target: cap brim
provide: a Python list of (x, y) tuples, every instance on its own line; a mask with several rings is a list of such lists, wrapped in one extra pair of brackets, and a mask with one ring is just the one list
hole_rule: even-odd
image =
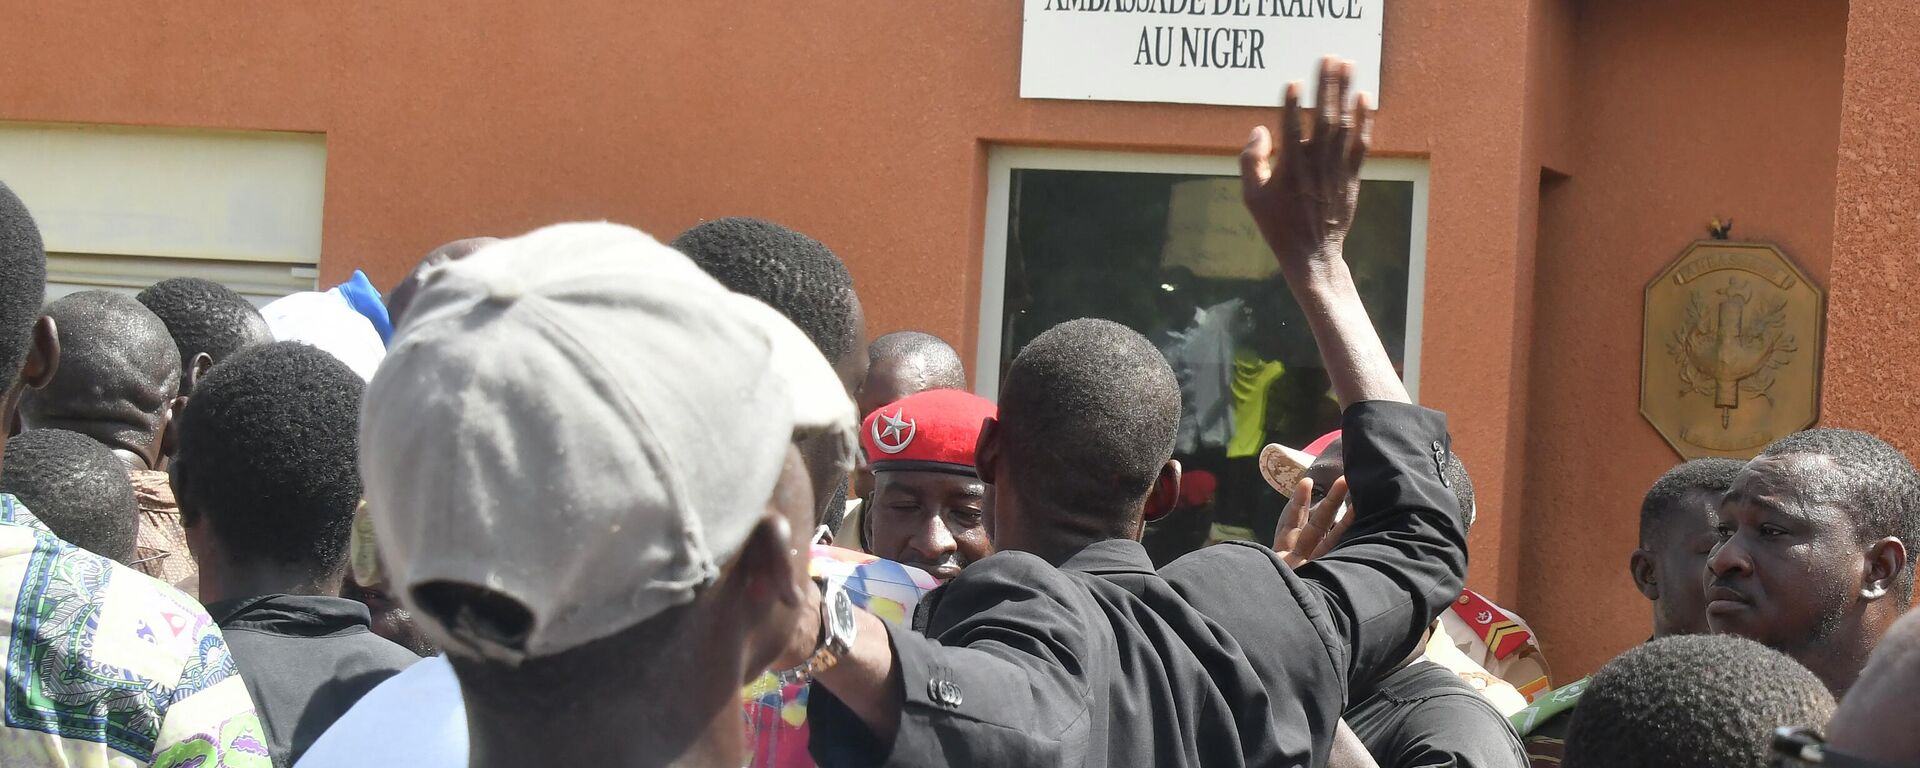
[(1262, 450), (1259, 456), (1259, 466), (1262, 477), (1270, 486), (1284, 497), (1291, 498), (1297, 483), (1316, 458), (1307, 453), (1278, 444), (1268, 444)]

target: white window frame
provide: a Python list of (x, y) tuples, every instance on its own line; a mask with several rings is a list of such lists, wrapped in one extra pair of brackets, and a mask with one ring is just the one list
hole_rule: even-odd
[[(997, 399), (1002, 341), (1011, 182), (1012, 170), (1024, 169), (1238, 176), (1238, 162), (1236, 157), (1077, 150), (1011, 146), (989, 147), (985, 234), (980, 297), (979, 332), (974, 372), (975, 392), (989, 399)], [(1413, 190), (1404, 357), (1405, 387), (1417, 403), (1420, 371), (1428, 208), (1429, 165), (1421, 159), (1373, 158), (1366, 161), (1361, 174), (1363, 180), (1412, 182)]]

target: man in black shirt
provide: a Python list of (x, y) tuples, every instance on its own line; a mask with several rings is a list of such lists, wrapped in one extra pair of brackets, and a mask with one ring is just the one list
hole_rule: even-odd
[[(1528, 763), (1517, 735), (1508, 721), (1482, 693), (1462, 679), (1458, 672), (1424, 658), (1424, 641), (1404, 665), (1376, 685), (1355, 689), (1353, 702), (1342, 716), (1381, 768), (1423, 766), (1457, 766), (1479, 768), (1524, 768)], [(1450, 457), (1443, 470), (1457, 500), (1465, 528), (1470, 530), (1474, 509), (1471, 480), (1457, 457)]]
[(275, 765), (290, 766), (335, 720), (372, 688), (418, 659), (412, 652), (372, 633), (366, 606), (339, 596), (347, 564), (349, 530), (362, 491), (357, 462), (359, 406), (364, 383), (349, 367), (316, 348), (290, 341), (246, 348), (210, 371), (183, 412), (172, 473), (190, 548), (200, 568), (200, 596), (225, 635), (264, 725)]
[(1227, 545), (1194, 552), (1156, 573), (1138, 541), (1146, 508), (1170, 504), (1178, 492), (1179, 464), (1170, 460), (1180, 408), (1173, 374), (1155, 348), (1137, 333), (1106, 321), (1075, 320), (1044, 333), (1019, 354), (1005, 376), (999, 417), (982, 430), (977, 467), (994, 494), (991, 537), (1001, 552), (974, 564), (925, 602), (926, 636), (890, 626), (863, 611), (831, 624), (810, 612), (780, 662), (815, 675), (809, 714), (813, 755), (824, 765), (1164, 766), (1324, 764), (1350, 684), (1379, 679), (1412, 652), (1422, 630), (1461, 590), (1467, 556), (1456, 503), (1440, 477), (1449, 450), (1443, 415), (1412, 406), (1358, 298), (1341, 253), (1356, 197), (1371, 112), (1347, 104), (1351, 65), (1328, 61), (1311, 140), (1302, 140), (1298, 85), (1289, 87), (1277, 168), (1271, 133), (1257, 128), (1242, 158), (1245, 197), (1315, 333), (1342, 405), (1356, 521), (1339, 548), (1296, 571), (1259, 545)]

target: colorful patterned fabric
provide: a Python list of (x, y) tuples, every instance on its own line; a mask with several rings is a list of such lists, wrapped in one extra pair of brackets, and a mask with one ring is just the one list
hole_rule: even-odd
[(179, 509), (172, 490), (168, 473), (154, 470), (133, 470), (129, 473), (134, 488), (139, 516), (136, 545), (135, 567), (143, 573), (177, 587), (197, 584), (197, 567), (189, 551)]
[[(825, 545), (814, 545), (809, 569), (814, 577), (843, 583), (856, 605), (889, 622), (905, 627), (923, 595), (939, 584), (928, 574), (920, 569), (852, 550)], [(809, 686), (803, 684), (780, 687), (771, 672), (747, 687), (744, 694), (746, 726), (754, 754), (749, 765), (755, 768), (790, 768), (814, 765), (808, 753), (808, 731), (806, 721)]]
[(0, 493), (0, 633), (5, 633), (6, 683), (0, 702), (0, 764), (10, 768), (128, 766), (269, 766), (269, 760), (252, 704), (214, 621), (190, 597), (131, 569), (67, 544), (46, 531), (13, 497)]
[(1508, 718), (1521, 738), (1531, 768), (1554, 768), (1561, 764), (1565, 750), (1565, 741), (1574, 708), (1590, 684), (1591, 678), (1583, 678), (1540, 698), (1527, 708)]
[(1550, 670), (1533, 633), (1522, 619), (1475, 592), (1466, 589), (1440, 618), (1441, 629), (1461, 652), (1485, 670), (1509, 684), (1530, 703), (1551, 690)]

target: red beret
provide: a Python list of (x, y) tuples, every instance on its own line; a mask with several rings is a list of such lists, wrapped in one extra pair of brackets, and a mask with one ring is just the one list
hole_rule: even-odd
[(873, 471), (905, 470), (938, 471), (969, 475), (976, 475), (975, 450), (984, 420), (997, 415), (997, 407), (990, 401), (965, 391), (948, 389), (927, 391), (906, 397), (878, 409), (866, 417), (861, 430), (861, 445)]

